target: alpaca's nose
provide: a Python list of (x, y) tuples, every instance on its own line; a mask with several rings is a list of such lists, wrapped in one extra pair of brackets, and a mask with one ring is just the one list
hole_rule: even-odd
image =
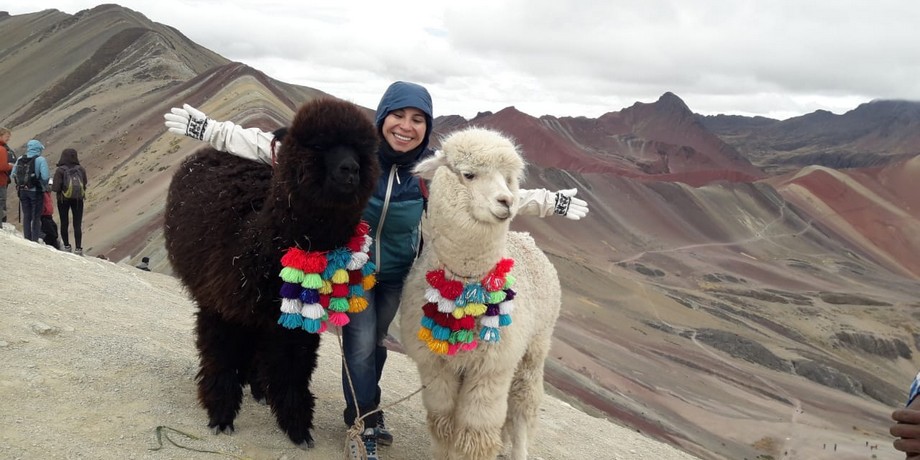
[(353, 184), (358, 182), (359, 178), (359, 164), (353, 159), (349, 158), (341, 163), (335, 173), (336, 180), (346, 184)]
[(510, 209), (511, 205), (511, 199), (508, 197), (498, 197), (498, 202), (506, 208)]

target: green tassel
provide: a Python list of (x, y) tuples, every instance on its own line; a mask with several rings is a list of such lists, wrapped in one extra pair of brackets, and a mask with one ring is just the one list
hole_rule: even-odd
[(307, 289), (319, 289), (322, 287), (323, 283), (322, 279), (320, 275), (316, 273), (312, 273), (310, 274), (305, 274), (301, 282), (301, 286)]
[(349, 305), (347, 299), (339, 297), (335, 297), (330, 299), (330, 304), (328, 308), (330, 310), (338, 312), (347, 312), (349, 309)]
[(298, 269), (291, 267), (284, 267), (281, 271), (279, 276), (286, 282), (290, 283), (299, 284), (303, 281), (304, 277), (304, 272)]
[(496, 304), (500, 303), (505, 300), (506, 294), (504, 291), (500, 290), (498, 291), (490, 292), (488, 300), (486, 303), (492, 304)]

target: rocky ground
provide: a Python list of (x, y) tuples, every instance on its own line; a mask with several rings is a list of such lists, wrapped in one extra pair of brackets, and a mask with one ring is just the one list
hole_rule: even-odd
[[(193, 307), (175, 278), (92, 257), (71, 255), (25, 240), (8, 224), (0, 234), (0, 266), (4, 267), (3, 295), (0, 301), (0, 394), (0, 458), (18, 459), (233, 458), (272, 459), (342, 459), (346, 428), (341, 421), (340, 354), (335, 334), (326, 334), (312, 388), (317, 397), (315, 428), (316, 448), (310, 451), (297, 450), (281, 433), (267, 408), (246, 397), (232, 436), (214, 436), (207, 431), (205, 414), (195, 400), (196, 353), (193, 343)], [(591, 416), (554, 397), (546, 397), (539, 414), (539, 436), (532, 441), (531, 459), (689, 459), (695, 457), (607, 420)], [(394, 445), (382, 450), (385, 459), (428, 459), (428, 443), (420, 397), (416, 395), (387, 409), (387, 420), (397, 439)], [(386, 405), (416, 391), (419, 378), (412, 363), (402, 354), (392, 354), (384, 378)]]

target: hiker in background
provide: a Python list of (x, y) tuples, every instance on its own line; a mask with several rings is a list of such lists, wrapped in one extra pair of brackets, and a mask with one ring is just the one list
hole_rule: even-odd
[(8, 186), (11, 180), (11, 172), (16, 161), (13, 150), (7, 145), (11, 136), (11, 130), (0, 126), (0, 223), (7, 221), (7, 196)]
[(897, 438), (893, 441), (893, 446), (897, 451), (905, 452), (906, 456), (906, 460), (920, 460), (920, 398), (916, 397), (920, 394), (920, 373), (918, 373), (910, 388), (906, 408), (895, 410), (891, 416), (896, 423), (890, 427), (889, 433)]
[(26, 153), (17, 160), (12, 171), (12, 175), (15, 181), (22, 210), (23, 236), (29, 241), (37, 241), (42, 237), (41, 222), (41, 216), (44, 197), (44, 193), (48, 188), (50, 177), (47, 160), (41, 155), (45, 147), (40, 141), (33, 139), (26, 143)]
[[(60, 244), (58, 227), (53, 218), (54, 206), (54, 199), (50, 191), (43, 192), (43, 204), (41, 217), (42, 227), (42, 240), (47, 245), (59, 250), (62, 249)], [(48, 185), (52, 185), (51, 180)]]
[(135, 267), (137, 268), (144, 271), (150, 271), (149, 266), (149, 257), (144, 256), (146, 257), (143, 257), (140, 264)]
[[(71, 252), (77, 255), (83, 255), (82, 240), (82, 220), (84, 207), (85, 191), (88, 183), (85, 169), (79, 163), (77, 151), (72, 148), (66, 148), (62, 153), (55, 172), (52, 189), (57, 195), (57, 202), (61, 225), (61, 235), (64, 245), (64, 251)], [(73, 228), (75, 248), (72, 252), (69, 238), (69, 220), (71, 211), (73, 218)]]

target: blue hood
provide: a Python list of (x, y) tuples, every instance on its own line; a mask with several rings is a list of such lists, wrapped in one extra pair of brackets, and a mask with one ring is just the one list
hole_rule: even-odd
[(27, 146), (26, 157), (35, 157), (40, 156), (45, 148), (43, 144), (39, 141), (34, 139), (28, 141)]
[(422, 86), (414, 83), (398, 81), (391, 84), (387, 89), (381, 99), (377, 108), (375, 120), (378, 133), (382, 127), (383, 121), (390, 112), (396, 110), (408, 107), (416, 108), (422, 111), (426, 116), (426, 132), (421, 145), (420, 151), (424, 152), (428, 144), (433, 125), (433, 106), (431, 97), (427, 90)]

